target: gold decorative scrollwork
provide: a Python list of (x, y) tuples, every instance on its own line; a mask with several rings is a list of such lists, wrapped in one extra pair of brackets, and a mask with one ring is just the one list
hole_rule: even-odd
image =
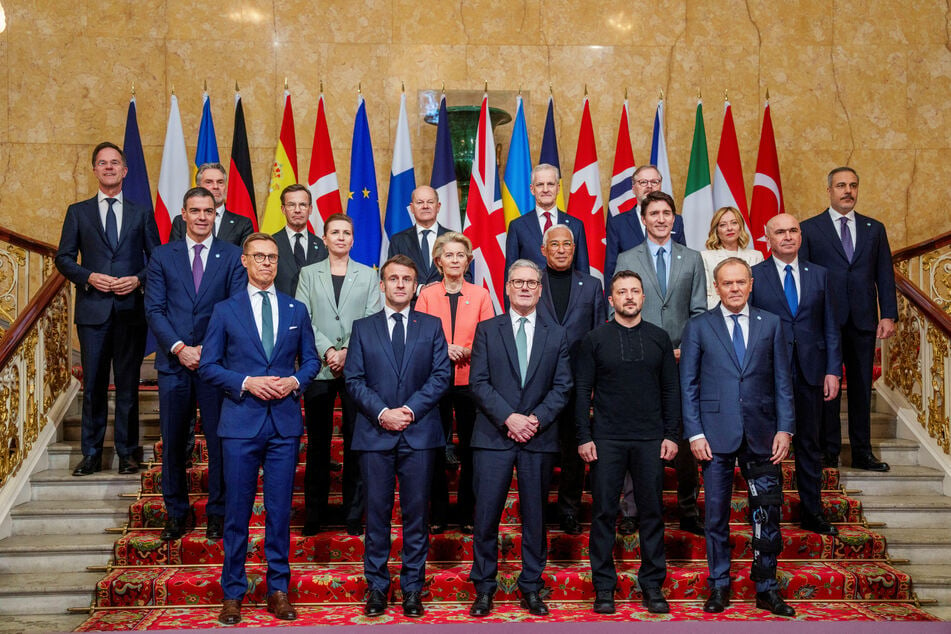
[[(886, 385), (900, 391), (920, 414), (922, 410), (922, 371), (920, 357), (922, 321), (922, 316), (904, 296), (899, 295), (899, 318), (896, 325), (896, 334), (888, 343), (888, 366), (884, 376)], [(919, 421), (924, 425), (923, 415)]]
[(65, 287), (53, 300), (43, 320), (44, 344), (44, 396), (43, 409), (47, 413), (60, 393), (66, 389), (69, 383), (69, 335), (68, 312), (68, 293)]
[(931, 396), (928, 409), (927, 428), (930, 436), (936, 440), (946, 454), (951, 454), (951, 423), (946, 413), (945, 374), (945, 368), (949, 347), (948, 339), (936, 328), (929, 323), (927, 335), (928, 341), (932, 349), (931, 379)]
[(23, 458), (23, 450), (17, 423), (19, 418), (20, 408), (20, 370), (14, 359), (0, 375), (0, 485), (5, 483), (7, 479), (16, 473)]

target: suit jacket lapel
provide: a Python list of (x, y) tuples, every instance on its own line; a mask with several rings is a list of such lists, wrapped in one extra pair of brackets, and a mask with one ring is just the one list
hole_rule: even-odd
[(196, 298), (196, 292), (194, 286), (192, 271), (192, 258), (185, 240), (181, 239), (171, 243), (173, 252), (172, 255), (172, 266), (178, 268), (179, 278), (189, 297), (193, 302)]
[(264, 350), (260, 335), (257, 329), (249, 294), (245, 291), (241, 296), (240, 302), (241, 306), (241, 311), (245, 313), (244, 318), (239, 320), (248, 332), (249, 339), (254, 342), (254, 347), (263, 359), (268, 360)]
[[(729, 355), (738, 370), (742, 370), (734, 349), (731, 337), (721, 311), (719, 303), (708, 315), (714, 332)], [(749, 356), (747, 351), (747, 358)]]
[[(775, 260), (771, 257), (765, 261), (768, 263), (765, 278), (760, 283), (766, 285), (768, 292), (772, 292), (782, 299), (781, 303), (784, 307), (784, 309), (789, 316), (793, 317), (785, 296), (784, 284), (784, 280), (781, 279), (776, 266)], [(800, 283), (802, 287), (803, 279), (802, 268), (800, 265)]]
[(656, 270), (652, 261), (650, 250), (645, 240), (639, 247), (643, 245), (638, 255), (641, 259), (642, 269), (651, 273), (645, 276), (647, 280), (641, 280), (647, 282), (655, 296), (663, 303), (666, 298), (660, 294), (660, 290)]
[(626, 213), (631, 213), (630, 223), (632, 231), (638, 243), (644, 242), (646, 238), (640, 224), (638, 209), (636, 208)]
[[(389, 326), (385, 311), (381, 311), (375, 315), (372, 322), (374, 330), (379, 340), (379, 345), (391, 366), (398, 377), (401, 373), (401, 368), (397, 365), (392, 345), (392, 341), (389, 332)], [(404, 364), (408, 356), (408, 346), (404, 348)]]
[(755, 354), (759, 343), (762, 326), (761, 316), (759, 311), (751, 308), (750, 311), (747, 342), (744, 360), (741, 370), (745, 371)]
[(553, 319), (557, 319), (550, 287), (550, 278), (546, 269), (543, 273), (542, 282), (542, 292), (540, 302), (543, 303), (553, 317)]
[(320, 246), (322, 242), (318, 237), (308, 232), (308, 242), (307, 251), (305, 259), (305, 264), (311, 264), (317, 261), (318, 256), (320, 255)]
[(415, 353), (415, 348), (419, 339), (420, 327), (415, 311), (410, 310), (406, 331), (406, 339), (400, 374), (407, 368), (409, 361)]
[(667, 289), (667, 296), (669, 296), (678, 278), (682, 274), (683, 266), (682, 254), (677, 243), (670, 239), (665, 247), (668, 255), (668, 269), (669, 271)]
[(861, 256), (869, 240), (869, 225), (866, 219), (862, 215), (855, 213), (855, 246), (852, 261), (857, 261)]
[(221, 265), (220, 254), (223, 242), (218, 239), (213, 239), (211, 247), (208, 254), (207, 261), (200, 286), (196, 294), (196, 299), (200, 298), (211, 288), (221, 283), (218, 279), (223, 268)]
[[(334, 294), (330, 270), (330, 264), (329, 259), (317, 263), (318, 271), (317, 280), (320, 285), (323, 296), (327, 298), (333, 298)], [(341, 300), (339, 303), (331, 301), (327, 302), (336, 315), (339, 315), (340, 307), (343, 303), (343, 288), (341, 291)], [(346, 278), (344, 282), (344, 287), (346, 287)]]
[(565, 319), (570, 315), (575, 305), (580, 299), (583, 281), (581, 273), (573, 269), (569, 290), (569, 297), (567, 306), (565, 312)]
[[(352, 259), (348, 263), (347, 271), (341, 288), (340, 299), (337, 306), (341, 307), (345, 305), (354, 286), (357, 273), (356, 268), (349, 265), (353, 263)], [(325, 283), (330, 284), (330, 275), (327, 275)], [(330, 270), (329, 259), (324, 261), (327, 262), (328, 274)], [(333, 292), (332, 285), (331, 283), (329, 290), (332, 295)]]
[(499, 335), (503, 341), (510, 364), (514, 372), (514, 376), (520, 377), (520, 373), (512, 322), (510, 313), (506, 312), (504, 320), (500, 320), (499, 325)]
[(133, 222), (133, 216), (135, 213), (135, 205), (123, 197), (122, 206), (122, 221), (121, 231), (119, 232), (116, 251), (120, 249), (124, 241), (132, 228)]
[(541, 362), (548, 336), (549, 330), (548, 325), (538, 318), (537, 312), (530, 357), (529, 356), (528, 365), (526, 370), (525, 385), (529, 383)]
[(97, 229), (100, 237), (105, 247), (113, 251), (105, 232), (105, 229), (101, 220), (99, 211), (98, 194), (88, 201), (87, 209), (89, 217), (89, 222), (93, 224)]
[(820, 217), (820, 221), (825, 228), (825, 230), (821, 232), (831, 244), (834, 249), (844, 261), (849, 262), (842, 245), (840, 227), (834, 223), (827, 209)]
[(288, 339), (287, 333), (292, 322), (291, 311), (291, 306), (286, 299), (282, 301), (281, 297), (277, 295), (278, 313), (278, 322), (275, 326), (276, 338), (274, 347), (272, 351), (272, 358), (276, 358), (280, 348)]

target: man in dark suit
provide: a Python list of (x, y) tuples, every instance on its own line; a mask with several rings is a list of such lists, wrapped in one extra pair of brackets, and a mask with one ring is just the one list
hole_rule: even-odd
[[(646, 230), (639, 212), (640, 204), (646, 195), (654, 191), (661, 191), (662, 176), (654, 165), (642, 165), (636, 169), (632, 177), (632, 188), (638, 205), (627, 212), (612, 216), (608, 216), (606, 228), (606, 241), (604, 279), (610, 280), (616, 270), (617, 258), (621, 253), (642, 243), (646, 237)], [(671, 237), (673, 241), (686, 246), (686, 241), (682, 216), (675, 214)]]
[(739, 258), (727, 258), (714, 268), (715, 287), (721, 301), (718, 306), (690, 320), (682, 334), (680, 368), (684, 432), (694, 456), (703, 466), (705, 497), (706, 541), (710, 593), (703, 610), (707, 612), (721, 612), (730, 604), (730, 515), (735, 463), (739, 464), (747, 483), (753, 522), (751, 579), (755, 582), (757, 607), (781, 616), (795, 616), (795, 611), (779, 596), (776, 578), (777, 556), (783, 547), (779, 526), (782, 501), (782, 480), (780, 464), (787, 455), (795, 428), (794, 397), (781, 321), (777, 316), (747, 304), (753, 282), (749, 265)]
[(573, 264), (573, 268), (584, 273), (589, 273), (589, 263), (584, 226), (582, 221), (558, 209), (556, 203), (559, 187), (559, 173), (557, 167), (543, 163), (536, 166), (532, 171), (530, 188), (535, 200), (536, 206), (533, 211), (513, 220), (508, 226), (505, 253), (507, 270), (517, 259), (527, 259), (536, 263), (540, 268), (546, 265), (540, 250), (544, 232), (553, 225), (565, 225), (570, 229), (576, 246)]
[(804, 529), (827, 535), (837, 535), (839, 531), (823, 517), (820, 495), (822, 469), (819, 430), (824, 400), (829, 401), (838, 395), (842, 363), (838, 328), (832, 306), (833, 296), (826, 269), (798, 257), (801, 240), (800, 224), (792, 215), (784, 213), (773, 217), (766, 223), (766, 235), (770, 245), (771, 257), (753, 267), (752, 272), (756, 283), (750, 298), (751, 305), (773, 313), (780, 317), (788, 354), (791, 362), (790, 373), (794, 384), (796, 411), (796, 432), (794, 439), (797, 486), (801, 501), (801, 524)]
[(320, 369), (309, 317), (305, 305), (278, 291), (273, 285), (278, 259), (277, 245), (271, 235), (255, 232), (246, 239), (241, 260), (248, 273), (247, 289), (216, 305), (208, 325), (199, 368), (200, 379), (225, 392), (218, 429), (222, 444), (226, 488), (225, 507), (224, 559), (221, 580), (223, 604), (218, 620), (230, 626), (241, 621), (241, 603), (248, 587), (245, 563), (247, 556), (249, 526), (258, 480), (259, 467), (264, 470), (265, 550), (267, 557), (267, 610), (283, 621), (296, 618), (296, 612), (288, 601), (290, 524), (293, 484), (303, 426), (300, 403), (301, 393)]
[(421, 600), (429, 542), (428, 521), (429, 494), (436, 452), (443, 450), (446, 442), (437, 405), (448, 389), (451, 373), (446, 341), (439, 318), (411, 310), (410, 304), (416, 290), (416, 272), (414, 262), (406, 255), (396, 255), (381, 266), (380, 274), (385, 303), (383, 310), (353, 323), (348, 356), (344, 369), (347, 390), (358, 409), (351, 447), (359, 454), (362, 473), (366, 488), (366, 525), (364, 567), (368, 590), (365, 612), (367, 616), (380, 616), (385, 612), (391, 578), (387, 566), (391, 545), (391, 520), (398, 478), (403, 540), (400, 580), (404, 616), (419, 617), (424, 612)]
[(413, 261), (419, 274), (419, 287), (441, 280), (442, 276), (432, 260), (432, 247), (436, 238), (450, 230), (436, 222), (438, 211), (441, 205), (436, 192), (433, 188), (425, 185), (417, 188), (412, 192), (410, 210), (414, 220), (414, 226), (395, 234), (390, 241), (388, 249), (388, 259), (400, 253), (407, 256)]
[(138, 386), (147, 330), (141, 288), (145, 281), (148, 258), (160, 241), (154, 218), (146, 210), (123, 197), (122, 183), (127, 171), (124, 154), (115, 144), (104, 142), (95, 147), (92, 154), (93, 172), (100, 185), (96, 197), (70, 205), (66, 213), (55, 261), (56, 268), (76, 286), (75, 321), (79, 338), (83, 373), (82, 436), (83, 459), (73, 472), (74, 476), (85, 476), (101, 470), (108, 409), (108, 390), (111, 365), (115, 386), (115, 449), (119, 459), (118, 473), (130, 474), (138, 472), (141, 452), (138, 442)]
[(275, 285), (280, 292), (292, 296), (296, 294), (300, 270), (303, 266), (324, 260), (328, 257), (328, 251), (322, 240), (309, 231), (307, 225), (312, 209), (312, 197), (309, 188), (299, 184), (294, 184), (285, 188), (281, 194), (281, 210), (286, 219), (286, 227), (273, 234), (279, 250), (279, 260)]
[(185, 464), (187, 443), (194, 402), (198, 403), (208, 450), (208, 494), (206, 538), (218, 540), (223, 536), (224, 494), (220, 441), (217, 434), (222, 392), (200, 380), (197, 372), (202, 353), (202, 342), (215, 304), (246, 288), (247, 276), (240, 260), (241, 249), (212, 236), (215, 208), (212, 193), (198, 186), (185, 192), (181, 214), (186, 223), (185, 240), (174, 241), (155, 249), (149, 263), (145, 297), (146, 316), (158, 345), (155, 361), (159, 387), (161, 435), (163, 440), (162, 487), (168, 519), (161, 536), (163, 540), (179, 539), (185, 531), (190, 508)]
[[(241, 247), (245, 238), (253, 232), (253, 224), (249, 218), (232, 212), (225, 209), (225, 201), (227, 193), (227, 175), (222, 163), (206, 163), (199, 166), (196, 176), (196, 185), (204, 188), (211, 192), (214, 198), (216, 211), (213, 234), (216, 239)], [(186, 231), (186, 223), (180, 215), (174, 218), (169, 238), (170, 242), (184, 238)]]
[[(837, 167), (828, 174), (829, 209), (802, 222), (802, 258), (825, 267), (830, 275), (830, 286), (836, 290), (833, 304), (839, 328), (848, 393), (848, 430), (853, 468), (887, 472), (890, 466), (872, 454), (870, 425), (872, 376), (876, 339), (888, 339), (895, 334), (895, 321), (898, 317), (896, 290), (890, 249), (884, 224), (853, 211), (858, 197), (859, 177), (851, 167)], [(820, 440), (826, 466), (837, 466), (841, 447), (840, 395), (825, 403)]]
[(479, 408), (471, 441), (473, 447), (475, 511), (473, 546), (474, 558), (470, 576), (478, 594), (469, 611), (473, 617), (484, 617), (491, 613), (494, 594), (497, 588), (499, 523), (512, 478), (513, 466), (517, 471), (522, 533), (522, 569), (518, 581), (523, 606), (533, 615), (548, 615), (548, 608), (540, 596), (544, 583), (542, 577), (547, 559), (547, 537), (544, 520), (551, 474), (558, 451), (558, 415), (567, 403), (572, 384), (567, 338), (564, 329), (535, 311), (541, 295), (541, 271), (534, 261), (519, 259), (508, 270), (507, 293), (511, 308), (501, 315), (478, 324), (473, 345), (470, 388)]
[[(547, 264), (542, 276), (542, 295), (537, 309), (547, 320), (563, 327), (566, 331), (573, 375), (576, 368), (576, 357), (582, 338), (591, 330), (604, 323), (606, 318), (603, 288), (599, 279), (571, 268), (575, 247), (570, 229), (562, 225), (555, 225), (545, 232), (541, 249)], [(558, 507), (561, 529), (568, 534), (578, 535), (582, 530), (577, 518), (580, 507), (586, 467), (578, 454), (574, 421), (574, 390), (558, 420), (561, 453), (560, 458), (561, 471), (558, 494)]]

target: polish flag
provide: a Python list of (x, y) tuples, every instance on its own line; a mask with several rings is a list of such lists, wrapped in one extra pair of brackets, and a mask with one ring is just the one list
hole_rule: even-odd
[(173, 93), (171, 97), (170, 108), (159, 178), (155, 214), (156, 223), (163, 243), (168, 242), (173, 219), (180, 214), (185, 193), (191, 185), (191, 168), (187, 154), (177, 98)]

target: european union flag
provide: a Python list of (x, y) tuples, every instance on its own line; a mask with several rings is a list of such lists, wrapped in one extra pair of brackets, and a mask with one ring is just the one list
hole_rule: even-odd
[(347, 215), (354, 220), (354, 243), (350, 256), (357, 262), (373, 267), (378, 267), (382, 236), (378, 195), (373, 154), (365, 103), (360, 95), (354, 126), (351, 155), (349, 192), (348, 196)]

